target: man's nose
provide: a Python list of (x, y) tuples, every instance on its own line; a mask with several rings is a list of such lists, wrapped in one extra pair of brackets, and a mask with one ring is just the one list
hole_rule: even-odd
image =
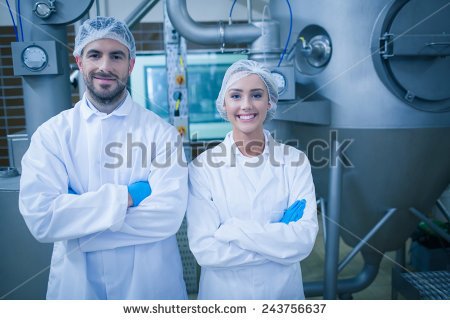
[(112, 62), (110, 58), (108, 57), (102, 57), (99, 62), (98, 68), (103, 71), (109, 71), (111, 70)]

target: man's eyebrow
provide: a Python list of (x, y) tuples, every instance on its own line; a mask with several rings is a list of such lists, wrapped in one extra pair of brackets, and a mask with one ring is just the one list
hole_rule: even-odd
[(86, 54), (95, 53), (100, 53), (100, 51), (93, 49), (89, 49), (91, 50), (88, 50)]
[(110, 52), (110, 54), (117, 55), (127, 56), (125, 55), (127, 54), (123, 51), (121, 50), (118, 50)]
[[(116, 50), (111, 52), (110, 52), (107, 54), (118, 55), (126, 56), (126, 53), (124, 51), (120, 50)], [(100, 51), (95, 49), (92, 49), (88, 50), (87, 54), (95, 53), (93, 54), (104, 53)]]

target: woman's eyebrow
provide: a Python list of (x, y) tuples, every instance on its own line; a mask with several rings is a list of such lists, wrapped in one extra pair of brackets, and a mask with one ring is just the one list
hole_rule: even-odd
[[(264, 91), (264, 88), (254, 88), (249, 90), (251, 91), (249, 92), (260, 91)], [(243, 90), (238, 88), (231, 88), (227, 91), (234, 91), (243, 92)]]

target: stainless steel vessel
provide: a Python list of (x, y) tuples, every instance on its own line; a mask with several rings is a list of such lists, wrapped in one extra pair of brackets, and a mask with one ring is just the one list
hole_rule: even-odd
[(0, 202), (1, 206), (0, 215), (0, 238), (2, 250), (2, 256), (0, 266), (0, 299), (45, 299), (49, 270), (51, 256), (53, 245), (40, 243), (35, 240), (29, 231), (18, 209), (19, 180), (19, 176), (0, 178)]
[[(305, 67), (301, 49), (296, 49), (295, 61), (298, 101), (281, 104), (279, 118), (271, 126), (281, 140), (298, 140), (300, 146), (306, 150), (312, 162), (314, 179), (318, 194), (329, 200), (329, 213), (340, 212), (338, 224), (340, 233), (347, 244), (355, 247), (392, 208), (396, 209), (361, 249), (367, 266), (372, 266), (372, 275), (357, 281), (361, 286), (352, 286), (337, 282), (337, 291), (350, 293), (361, 289), (363, 283), (369, 284), (373, 279), (382, 253), (402, 248), (406, 240), (417, 225), (418, 219), (408, 210), (413, 207), (425, 213), (429, 210), (450, 181), (450, 25), (447, 20), (450, 15), (450, 0), (421, 1), (415, 0), (348, 1), (304, 0), (291, 2), (294, 17), (292, 46), (300, 36), (313, 37), (310, 30), (324, 30), (332, 43), (332, 55), (327, 65), (316, 72), (309, 72), (314, 66)], [(274, 20), (281, 21), (282, 41), (285, 41), (288, 30), (289, 13), (283, 1), (272, 1), (270, 6)], [(339, 158), (345, 160), (338, 172), (341, 178), (337, 180), (338, 192), (332, 188), (332, 171), (337, 169), (331, 154), (333, 142), (339, 142), (345, 149)], [(313, 100), (329, 100), (329, 108), (312, 110), (307, 103)], [(328, 119), (328, 123), (310, 121), (297, 115), (315, 113), (320, 113), (320, 119)], [(321, 289), (317, 284), (309, 287), (311, 295), (317, 294)], [(336, 261), (336, 252), (326, 252)]]

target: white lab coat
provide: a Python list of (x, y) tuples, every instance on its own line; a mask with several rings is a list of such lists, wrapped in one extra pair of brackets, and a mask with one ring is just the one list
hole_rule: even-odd
[[(234, 145), (231, 131), (221, 144), (203, 153), (189, 165), (189, 195), (187, 216), (188, 222), (188, 237), (191, 250), (202, 268), (198, 299), (304, 299), (300, 261), (309, 255), (313, 247), (318, 230), (315, 193), (309, 161), (304, 153), (292, 147), (275, 142), (266, 130), (266, 147), (260, 159), (264, 166), (258, 186), (250, 182), (251, 175), (244, 173), (247, 169), (237, 157), (243, 156)], [(303, 217), (299, 221), (289, 224), (277, 223), (281, 218), (284, 210), (294, 202), (301, 199), (307, 199)]]
[[(20, 185), (19, 208), (31, 233), (41, 242), (55, 242), (51, 264), (47, 295), (47, 299), (183, 299), (187, 298), (180, 257), (175, 235), (181, 224), (187, 206), (187, 168), (177, 131), (153, 113), (134, 103), (129, 94), (123, 104), (108, 116), (87, 105), (85, 97), (72, 108), (52, 118), (39, 127), (32, 137), (30, 146), (22, 161), (22, 174)], [(127, 184), (149, 180), (153, 192), (136, 207), (127, 208), (128, 198)], [(68, 194), (69, 185), (78, 195)]]

